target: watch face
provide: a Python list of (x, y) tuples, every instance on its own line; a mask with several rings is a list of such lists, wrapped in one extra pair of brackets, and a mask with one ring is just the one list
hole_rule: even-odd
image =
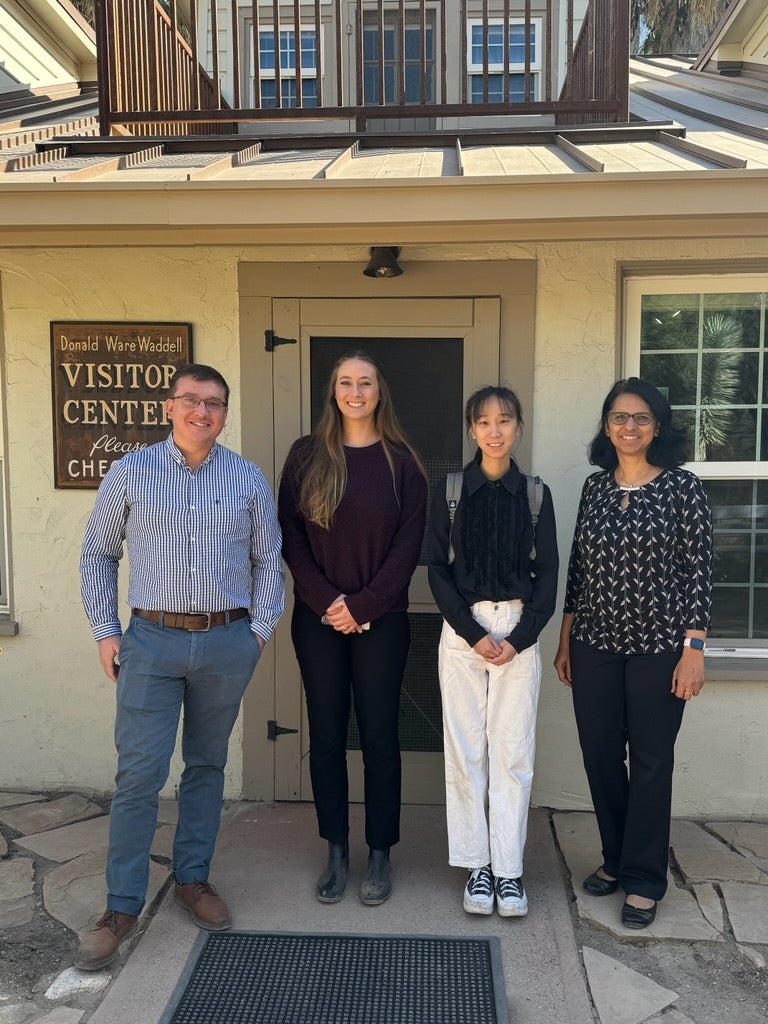
[(686, 641), (687, 645), (694, 649), (699, 650), (705, 650), (705, 643), (702, 639), (698, 638), (691, 638)]

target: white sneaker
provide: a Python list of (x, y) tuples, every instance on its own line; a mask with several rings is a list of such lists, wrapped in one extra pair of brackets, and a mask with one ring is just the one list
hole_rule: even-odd
[(471, 870), (464, 890), (463, 903), (464, 910), (468, 913), (487, 915), (492, 914), (495, 900), (494, 893), (494, 879), (489, 865), (484, 867)]
[(497, 877), (495, 881), (495, 892), (498, 915), (505, 917), (521, 917), (526, 915), (528, 911), (528, 902), (521, 878), (514, 879)]

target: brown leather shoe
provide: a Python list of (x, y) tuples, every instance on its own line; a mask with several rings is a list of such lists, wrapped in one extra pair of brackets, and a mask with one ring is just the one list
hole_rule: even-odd
[(220, 931), (229, 929), (232, 925), (231, 915), (224, 901), (207, 881), (196, 881), (188, 883), (175, 885), (175, 897), (189, 912), (195, 924), (202, 929), (210, 931)]
[(135, 931), (139, 916), (126, 914), (108, 909), (97, 922), (94, 928), (80, 936), (80, 942), (76, 957), (75, 966), (81, 970), (94, 971), (106, 966), (116, 958), (121, 943)]

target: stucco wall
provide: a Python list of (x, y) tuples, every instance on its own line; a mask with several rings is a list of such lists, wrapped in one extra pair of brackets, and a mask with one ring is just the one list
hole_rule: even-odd
[[(292, 260), (301, 275), (301, 263), (320, 260), (360, 262), (360, 251), (283, 248), (279, 250), (149, 248), (42, 251), (0, 250), (12, 522), (14, 607), (21, 629), (19, 637), (5, 638), (0, 663), (0, 787), (27, 787), (111, 789), (114, 766), (112, 740), (113, 686), (102, 676), (80, 603), (77, 570), (80, 539), (94, 494), (53, 489), (49, 338), (49, 320), (186, 320), (193, 322), (195, 358), (216, 364), (233, 384), (233, 400), (224, 441), (238, 449), (240, 412), (237, 263)], [(768, 257), (768, 242), (714, 241), (564, 243), (452, 248), (412, 247), (408, 260), (537, 259), (535, 406), (526, 419), (533, 439), (533, 468), (551, 484), (556, 502), (564, 575), (578, 495), (586, 473), (585, 444), (591, 435), (603, 395), (617, 376), (617, 264), (630, 262)], [(768, 754), (764, 738), (768, 714), (768, 683), (708, 683), (703, 696), (688, 707), (679, 743), (675, 814), (744, 817), (768, 815)], [(542, 638), (545, 677), (541, 694), (535, 803), (568, 808), (589, 807), (569, 697), (551, 669), (559, 623), (553, 620)], [(242, 730), (239, 726), (232, 742), (226, 795), (240, 796), (242, 780)], [(515, 380), (511, 338), (502, 338), (502, 379)], [(167, 791), (172, 792), (178, 760)]]
[[(10, 474), (13, 559), (13, 607), (20, 629), (19, 636), (3, 639), (0, 661), (0, 787), (86, 788), (106, 792), (112, 789), (115, 762), (112, 736), (114, 685), (102, 674), (79, 597), (78, 550), (96, 491), (54, 490), (53, 483), (49, 320), (173, 320), (193, 322), (194, 358), (215, 364), (234, 385), (239, 377), (236, 258), (204, 250), (41, 251), (0, 254), (3, 305), (2, 320), (6, 354), (7, 448)], [(231, 743), (226, 791), (239, 795), (242, 752), (239, 729)], [(239, 389), (235, 389), (222, 443), (239, 448)], [(167, 792), (171, 793), (179, 765), (175, 766)], [(124, 624), (126, 607), (120, 598)]]

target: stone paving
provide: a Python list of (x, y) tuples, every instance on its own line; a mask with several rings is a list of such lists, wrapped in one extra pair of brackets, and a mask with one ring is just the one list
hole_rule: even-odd
[[(716, 943), (735, 942), (752, 964), (768, 974), (768, 823), (674, 821), (671, 835), (672, 865), (669, 890), (652, 925), (641, 932), (624, 929), (618, 921), (623, 893), (597, 899), (583, 892), (580, 881), (599, 866), (599, 842), (593, 814), (578, 812), (553, 812), (554, 835), (571, 879), (578, 919), (620, 939), (613, 957), (584, 943), (581, 949), (584, 971), (598, 1024), (691, 1024), (691, 1019), (673, 1006), (679, 995), (621, 962), (622, 943), (679, 941)], [(42, 893), (42, 913), (78, 933), (102, 912), (108, 818), (97, 805), (75, 794), (52, 798), (32, 793), (0, 793), (0, 823), (17, 834), (8, 844), (0, 838), (0, 934), (13, 940), (14, 930), (30, 923), (36, 912), (38, 893)], [(0, 991), (0, 1024), (78, 1024), (91, 1012), (112, 979), (109, 971), (86, 973), (70, 967), (41, 981), (32, 999), (20, 1000), (13, 993)], [(158, 828), (154, 842), (146, 916), (169, 880), (171, 845), (177, 807), (171, 802), (161, 802)]]

